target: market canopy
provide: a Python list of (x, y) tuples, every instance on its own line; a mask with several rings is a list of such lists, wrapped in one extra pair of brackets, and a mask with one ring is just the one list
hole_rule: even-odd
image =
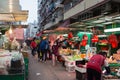
[(69, 25), (67, 26), (74, 28), (72, 27), (77, 28), (90, 28), (98, 26), (100, 27), (104, 27), (106, 25), (115, 23), (119, 23), (120, 21), (120, 14), (114, 14), (110, 15), (102, 15), (95, 17), (84, 20), (80, 22), (76, 22)]
[(0, 14), (0, 21), (12, 22), (11, 21), (13, 22), (22, 21), (27, 21), (28, 15), (28, 11), (27, 10), (23, 10), (18, 12), (4, 13), (3, 12), (1, 13)]
[(22, 10), (22, 8), (20, 4), (20, 0), (0, 0), (0, 21), (3, 22), (14, 22), (23, 21), (27, 21), (28, 15), (28, 10)]

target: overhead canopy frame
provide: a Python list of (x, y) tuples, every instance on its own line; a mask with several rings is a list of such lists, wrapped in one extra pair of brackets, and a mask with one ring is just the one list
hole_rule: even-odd
[(14, 22), (23, 21), (27, 21), (28, 15), (28, 11), (26, 10), (21, 10), (23, 11), (16, 12), (6, 13), (2, 13), (1, 11), (0, 16), (0, 21), (9, 22)]
[(114, 14), (112, 15), (103, 15), (92, 18), (85, 20), (84, 20), (81, 22), (76, 22), (69, 25), (67, 26), (74, 28), (91, 28), (96, 26), (103, 27), (108, 24), (110, 24), (118, 22), (119, 24), (120, 20), (120, 14)]

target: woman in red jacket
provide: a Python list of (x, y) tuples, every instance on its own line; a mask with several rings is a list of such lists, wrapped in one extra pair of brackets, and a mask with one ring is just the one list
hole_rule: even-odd
[(35, 39), (34, 37), (30, 45), (31, 49), (32, 49), (31, 53), (34, 57), (35, 56), (37, 45), (37, 43), (35, 41), (36, 37)]
[[(98, 54), (92, 56), (87, 64), (87, 80), (101, 80), (102, 67), (106, 62), (105, 63), (105, 59), (107, 55), (107, 53), (105, 52), (101, 52), (103, 51), (99, 52)], [(106, 66), (108, 66), (107, 64)]]

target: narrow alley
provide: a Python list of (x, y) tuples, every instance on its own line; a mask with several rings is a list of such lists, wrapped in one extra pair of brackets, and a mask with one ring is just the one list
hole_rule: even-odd
[(65, 70), (65, 66), (64, 68), (61, 63), (59, 63), (55, 66), (52, 66), (52, 64), (51, 60), (48, 60), (46, 63), (38, 62), (36, 57), (35, 59), (30, 53), (29, 58), (29, 76), (28, 80), (75, 80), (75, 72), (68, 72)]

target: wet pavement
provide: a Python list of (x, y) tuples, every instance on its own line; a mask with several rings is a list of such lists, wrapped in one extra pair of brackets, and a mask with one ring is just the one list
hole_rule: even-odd
[(51, 60), (47, 60), (46, 63), (40, 62), (38, 62), (37, 58), (32, 56), (30, 53), (29, 58), (29, 75), (28, 80), (76, 80), (75, 76), (75, 72), (67, 72), (65, 68), (66, 67), (63, 67), (61, 63), (57, 62), (57, 65), (56, 66), (52, 66), (52, 61)]

